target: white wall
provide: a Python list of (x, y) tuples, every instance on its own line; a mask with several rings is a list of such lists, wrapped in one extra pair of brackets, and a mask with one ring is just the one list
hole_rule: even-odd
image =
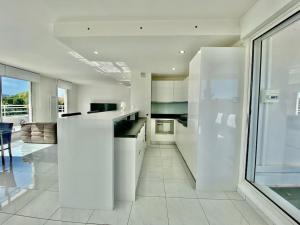
[(261, 28), (267, 23), (271, 22), (276, 19), (280, 19), (279, 18), (283, 12), (292, 7), (298, 3), (299, 3), (299, 0), (259, 0), (248, 11), (241, 19), (240, 23), (241, 29), (241, 38), (244, 38), (256, 32)]
[(124, 101), (127, 105), (127, 108), (130, 108), (130, 88), (123, 85), (121, 85), (117, 83), (111, 83), (104, 82), (95, 84), (87, 85), (80, 85), (79, 83), (77, 90), (77, 96), (78, 109), (82, 114), (86, 114), (90, 109), (90, 103), (95, 102), (100, 102), (107, 103), (105, 102), (114, 103), (118, 103), (118, 107), (120, 103), (120, 102)]
[(140, 73), (136, 73), (132, 75), (131, 80), (131, 93), (130, 91), (131, 106), (140, 110), (140, 116), (145, 117), (147, 116), (147, 123), (146, 127), (147, 131), (147, 141), (148, 145), (150, 142), (151, 130), (151, 125), (150, 127), (151, 121), (151, 73), (145, 73), (145, 76), (141, 76), (141, 74)]
[(72, 88), (67, 91), (68, 99), (67, 104), (67, 108), (69, 113), (76, 112), (78, 111), (78, 85), (76, 84), (72, 84)]
[(141, 110), (141, 111), (140, 115), (144, 117), (148, 114), (149, 116), (151, 112), (151, 73), (145, 73), (145, 76), (141, 76), (141, 74), (137, 73), (136, 74), (132, 75), (131, 82), (131, 94), (130, 92), (131, 106), (133, 107)]

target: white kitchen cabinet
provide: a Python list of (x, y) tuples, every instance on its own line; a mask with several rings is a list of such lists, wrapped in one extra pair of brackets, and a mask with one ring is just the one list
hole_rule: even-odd
[(161, 81), (152, 81), (152, 101), (155, 102), (184, 102), (188, 100), (188, 90), (187, 86), (188, 86), (187, 80), (166, 81), (165, 81), (159, 80)]
[(197, 172), (196, 174), (197, 168), (197, 162), (196, 157), (197, 159), (196, 151), (194, 151), (194, 148), (192, 140), (189, 131), (188, 127), (186, 127), (182, 124), (177, 121), (176, 120), (175, 126), (176, 130), (175, 137), (175, 142), (178, 148), (188, 167), (190, 171), (194, 178), (196, 178)]
[(188, 85), (187, 80), (176, 80), (178, 81), (173, 81), (174, 94), (173, 99), (174, 102), (184, 102), (188, 101)]
[(145, 124), (139, 132), (136, 138), (114, 138), (115, 158), (115, 194), (117, 200), (134, 201), (136, 196), (136, 190), (140, 174), (146, 147), (145, 132)]
[(152, 81), (152, 101), (155, 102), (173, 102), (173, 96), (174, 94), (173, 81)]

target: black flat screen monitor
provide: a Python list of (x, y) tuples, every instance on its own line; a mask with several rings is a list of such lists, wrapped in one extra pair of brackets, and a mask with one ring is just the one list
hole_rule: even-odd
[(115, 103), (90, 103), (90, 111), (93, 112), (100, 112), (109, 111), (113, 111), (117, 110), (117, 104)]

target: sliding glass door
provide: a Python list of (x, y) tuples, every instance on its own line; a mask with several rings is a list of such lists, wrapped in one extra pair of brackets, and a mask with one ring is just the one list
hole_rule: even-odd
[(31, 81), (21, 80), (8, 77), (1, 76), (1, 116), (2, 122), (10, 122), (14, 124), (13, 131), (19, 131), (21, 127), (22, 122), (31, 122)]
[(300, 14), (298, 13), (273, 29), (263, 35), (254, 41), (253, 63), (252, 91), (251, 100), (249, 136), (246, 179), (250, 182), (292, 217), (296, 220), (300, 221)]

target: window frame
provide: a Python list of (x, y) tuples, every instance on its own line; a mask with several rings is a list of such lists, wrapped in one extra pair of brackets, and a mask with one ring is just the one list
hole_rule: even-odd
[[(33, 120), (32, 100), (32, 81), (28, 80), (26, 80), (18, 78), (12, 76), (4, 75), (0, 75), (0, 111), (1, 109), (0, 118), (0, 122), (3, 122), (2, 107), (3, 94), (2, 91), (3, 90), (2, 85), (3, 82), (2, 78), (4, 77), (8, 78), (22, 81), (29, 82), (29, 86), (28, 103), (28, 122), (32, 122)], [(13, 133), (19, 132), (21, 130), (17, 130), (17, 131), (13, 129)]]

